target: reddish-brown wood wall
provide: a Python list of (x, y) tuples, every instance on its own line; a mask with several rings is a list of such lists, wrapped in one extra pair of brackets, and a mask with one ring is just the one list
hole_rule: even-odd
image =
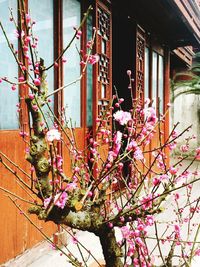
[[(29, 248), (43, 239), (41, 235), (19, 211), (12, 202), (7, 196), (8, 194), (0, 190), (0, 207), (1, 211), (0, 222), (0, 264), (12, 258), (21, 253), (28, 248)], [(0, 131), (0, 150), (4, 153), (14, 162), (24, 169), (28, 170), (31, 166), (24, 160), (25, 152), (25, 144), (21, 138), (19, 138), (19, 131)], [(27, 195), (19, 186), (15, 180), (15, 177), (0, 164), (0, 186), (7, 189), (24, 198), (31, 199)], [(30, 217), (39, 227), (43, 227), (44, 232), (50, 235), (56, 230), (56, 226), (51, 223), (45, 223), (40, 222), (36, 219), (34, 215), (30, 215)], [(20, 201), (16, 201), (26, 213), (28, 207)], [(12, 167), (15, 171), (18, 169)], [(19, 171), (16, 172), (21, 175)]]

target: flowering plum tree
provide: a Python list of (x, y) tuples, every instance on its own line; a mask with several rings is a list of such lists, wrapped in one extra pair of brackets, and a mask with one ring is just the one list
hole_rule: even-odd
[[(113, 100), (105, 111), (96, 118), (98, 127), (88, 138), (87, 146), (81, 152), (78, 148), (73, 128), (65, 118), (65, 111), (58, 117), (54, 114), (48, 101), (50, 95), (55, 94), (81, 79), (83, 77), (88, 64), (98, 64), (98, 55), (92, 55), (92, 47), (95, 39), (96, 29), (93, 29), (93, 38), (87, 43), (88, 53), (81, 57), (82, 73), (76, 80), (49, 93), (46, 79), (49, 69), (60, 64), (67, 49), (69, 49), (74, 39), (81, 37), (81, 28), (86, 19), (91, 8), (87, 12), (80, 26), (74, 29), (74, 35), (70, 43), (63, 51), (51, 66), (45, 67), (45, 58), (38, 61), (37, 50), (37, 42), (34, 36), (34, 25), (30, 15), (25, 11), (23, 1), (19, 1), (21, 23), (17, 24), (12, 14), (10, 20), (15, 23), (17, 35), (20, 46), (20, 53), (16, 53), (15, 49), (8, 39), (1, 22), (0, 25), (12, 53), (19, 67), (21, 74), (17, 82), (13, 82), (9, 77), (2, 77), (0, 81), (11, 85), (13, 91), (20, 84), (28, 88), (26, 103), (30, 119), (30, 134), (21, 130), (20, 135), (27, 144), (26, 159), (31, 165), (31, 175), (23, 171), (29, 179), (27, 183), (7, 165), (12, 163), (6, 155), (1, 152), (0, 161), (33, 196), (35, 200), (30, 205), (28, 213), (37, 215), (39, 220), (49, 221), (76, 229), (90, 232), (98, 236), (102, 247), (105, 262), (107, 267), (138, 266), (175, 266), (174, 259), (178, 259), (177, 266), (191, 266), (192, 256), (200, 254), (197, 239), (199, 228), (193, 221), (199, 213), (199, 197), (191, 200), (193, 185), (199, 180), (198, 171), (192, 172), (187, 167), (180, 171), (179, 166), (185, 157), (180, 157), (178, 162), (171, 165), (169, 161), (169, 151), (173, 150), (179, 137), (188, 131), (190, 127), (181, 133), (177, 133), (175, 124), (167, 138), (162, 131), (166, 114), (159, 114), (151, 105), (150, 100), (146, 100), (145, 106), (141, 105), (139, 99), (132, 99), (132, 106), (131, 110), (126, 111), (121, 108), (121, 104), (124, 100), (118, 97), (117, 92), (113, 95)], [(160, 216), (166, 212), (168, 198), (172, 198), (174, 219)], [(60, 143), (70, 156), (71, 162), (64, 162), (58, 147)], [(73, 266), (83, 266), (81, 262), (74, 256), (63, 251)], [(130, 81), (127, 95), (132, 93), (132, 84), (131, 71), (126, 71)], [(24, 200), (9, 191), (13, 203), (21, 210), (15, 199)], [(66, 175), (63, 170), (63, 164), (69, 164), (71, 169), (71, 175)], [(53, 120), (53, 125), (46, 117), (44, 107), (48, 108)], [(199, 157), (199, 147), (192, 159), (190, 165)], [(187, 236), (182, 231), (183, 227), (187, 227)], [(157, 146), (150, 145), (157, 138)], [(24, 216), (31, 221), (30, 216), (23, 212)], [(184, 197), (180, 192), (185, 188)], [(166, 218), (161, 228), (162, 218)], [(188, 137), (186, 146), (189, 147)], [(97, 266), (101, 264), (96, 260)], [(83, 260), (86, 267), (87, 262)]]

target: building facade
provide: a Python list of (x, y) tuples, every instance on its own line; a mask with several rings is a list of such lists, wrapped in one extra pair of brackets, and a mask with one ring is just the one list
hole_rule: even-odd
[[(200, 30), (198, 1), (176, 0), (154, 0), (150, 1), (140, 0), (90, 0), (24, 0), (27, 10), (36, 22), (33, 28), (38, 38), (38, 44), (39, 56), (43, 58), (46, 66), (51, 65), (67, 45), (74, 33), (73, 27), (78, 27), (90, 4), (93, 8), (82, 28), (82, 36), (72, 45), (65, 55), (67, 63), (56, 66), (49, 71), (47, 79), (50, 92), (77, 79), (81, 74), (80, 56), (76, 50), (81, 50), (83, 54), (87, 53), (86, 43), (92, 38), (93, 26), (97, 29), (93, 53), (99, 56), (98, 64), (88, 66), (83, 78), (64, 90), (53, 95), (51, 105), (57, 115), (61, 113), (63, 107), (66, 107), (66, 116), (72, 119), (79, 142), (80, 148), (84, 148), (86, 144), (86, 135), (96, 127), (96, 118), (106, 108), (113, 95), (113, 88), (116, 87), (119, 95), (125, 99), (124, 109), (130, 108), (130, 93), (128, 86), (127, 70), (131, 70), (134, 79), (133, 94), (143, 106), (145, 98), (150, 98), (153, 105), (161, 115), (166, 111), (170, 92), (170, 76), (178, 67), (190, 65), (193, 52), (192, 47), (198, 47), (200, 43)], [(0, 150), (7, 155), (14, 162), (29, 172), (29, 166), (21, 161), (21, 157), (24, 157), (25, 144), (19, 137), (20, 130), (26, 131), (29, 123), (24, 100), (28, 90), (22, 86), (13, 91), (6, 84), (2, 83), (0, 93)], [(7, 261), (30, 247), (41, 239), (34, 229), (19, 213), (8, 200), (4, 193), (0, 192), (1, 209), (0, 234), (1, 239), (0, 246), (0, 263)], [(19, 77), (20, 74), (1, 31), (0, 36), (0, 77)], [(13, 0), (1, 0), (0, 5), (0, 19), (12, 43), (17, 49), (18, 45), (17, 40), (13, 33), (14, 29), (11, 22), (9, 22), (10, 13), (8, 8), (12, 6), (12, 12), (17, 21), (18, 14), (17, 1)], [(23, 194), (17, 183), (13, 181), (12, 175), (0, 166), (1, 172), (0, 186), (18, 194)], [(54, 225), (44, 226), (48, 234), (57, 231)], [(167, 136), (169, 129), (168, 117), (163, 129)], [(65, 161), (67, 161), (67, 155), (63, 155)], [(19, 98), (21, 99), (21, 106), (19, 107)], [(18, 117), (15, 113), (19, 109)]]

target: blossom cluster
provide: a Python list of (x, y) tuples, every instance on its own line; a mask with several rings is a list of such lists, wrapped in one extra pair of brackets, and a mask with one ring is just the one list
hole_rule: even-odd
[(148, 227), (150, 227), (154, 224), (154, 220), (153, 216), (149, 215), (147, 215), (144, 221), (140, 219), (137, 219), (134, 223), (130, 223), (130, 225), (125, 226), (121, 227), (121, 229), (122, 239), (118, 242), (121, 244), (125, 241), (127, 245), (127, 261), (125, 266), (130, 266), (128, 262), (133, 262), (134, 266), (138, 267), (140, 266), (147, 267), (151, 267), (153, 263), (151, 258), (149, 261), (149, 255), (148, 248), (145, 242), (144, 241), (144, 237), (147, 237)]

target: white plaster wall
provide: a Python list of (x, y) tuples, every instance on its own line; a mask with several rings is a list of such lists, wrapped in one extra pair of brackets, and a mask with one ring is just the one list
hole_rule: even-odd
[(182, 131), (188, 127), (188, 126), (192, 125), (192, 129), (188, 132), (181, 138), (180, 139), (181, 142), (179, 142), (178, 147), (183, 143), (184, 143), (184, 138), (188, 136), (194, 135), (198, 137), (197, 138), (192, 140), (191, 143), (191, 147), (193, 150), (200, 145), (200, 95), (194, 93), (190, 94), (185, 93), (185, 92), (191, 90), (189, 89), (191, 88), (182, 86), (183, 87), (176, 88), (171, 98), (172, 100), (174, 97), (174, 101), (172, 102), (172, 106), (170, 115), (171, 123), (171, 129), (175, 123), (179, 122), (178, 131)]

